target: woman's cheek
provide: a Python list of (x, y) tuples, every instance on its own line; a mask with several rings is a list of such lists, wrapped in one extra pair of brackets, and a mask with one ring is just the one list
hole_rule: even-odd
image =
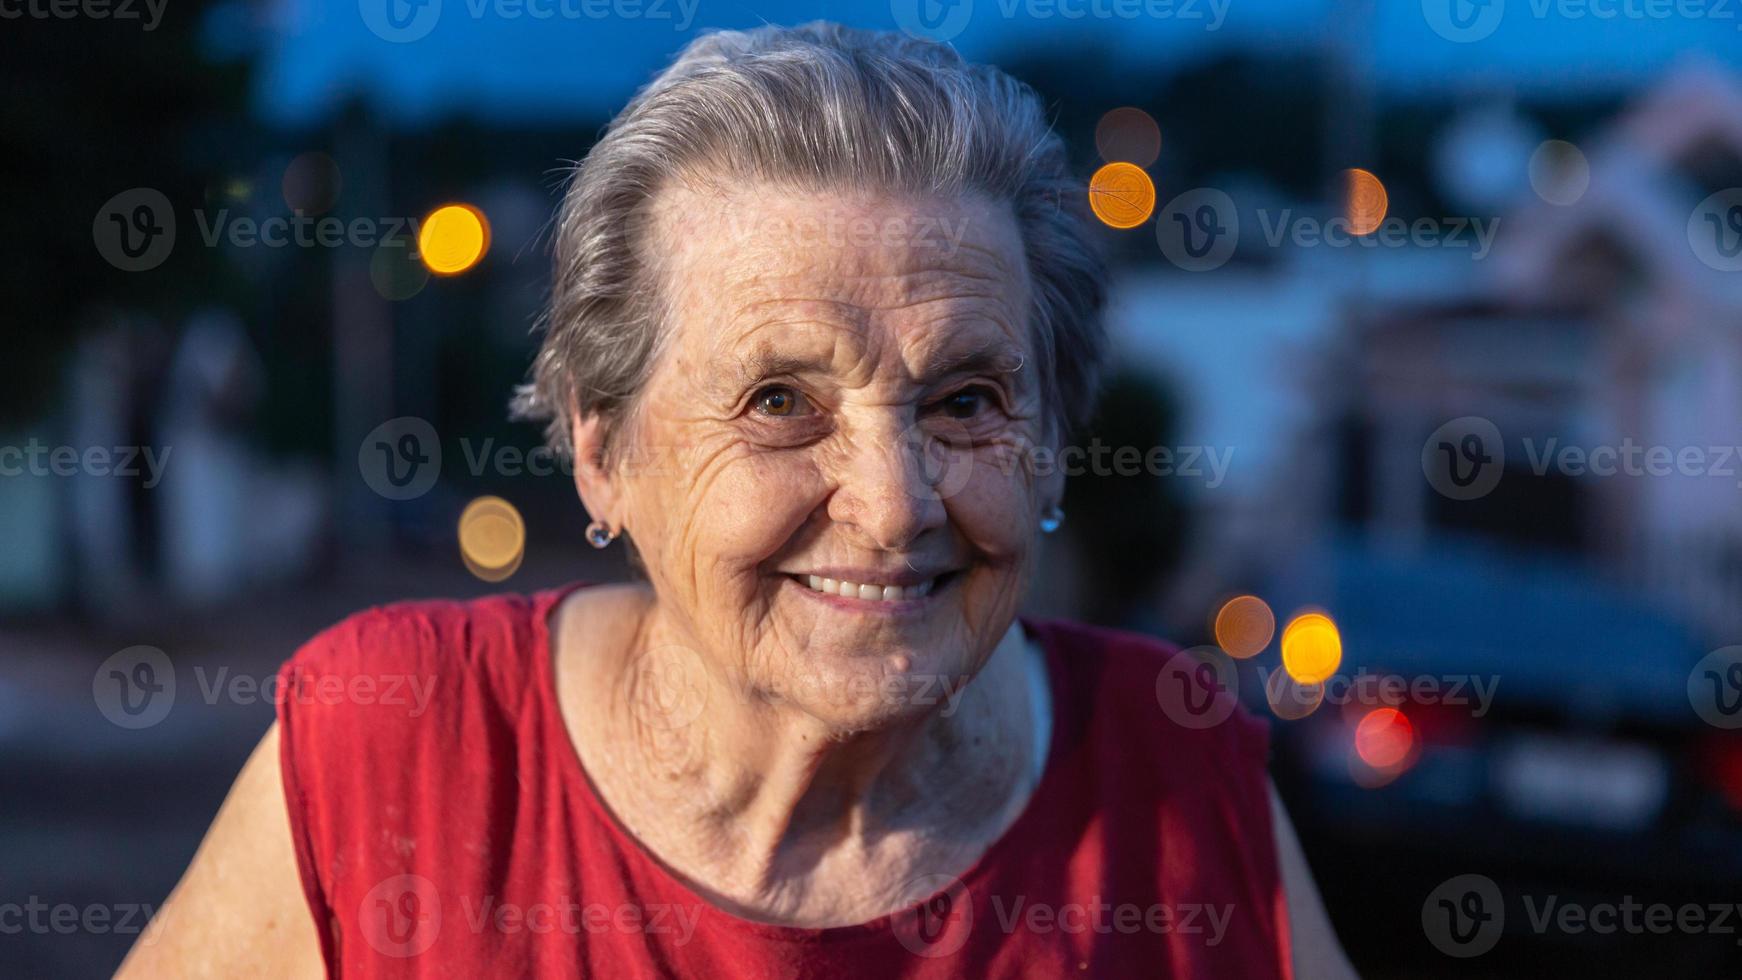
[(702, 475), (702, 494), (688, 504), (707, 523), (696, 536), (696, 546), (745, 575), (760, 576), (763, 563), (784, 550), (818, 504), (819, 470), (804, 453), (747, 450), (731, 459), (722, 461), (716, 471)]
[(1038, 513), (1032, 480), (1019, 468), (1005, 472), (1006, 468), (988, 463), (975, 466), (960, 490), (945, 501), (951, 520), (967, 539), (995, 558), (1013, 559), (1024, 555), (1033, 540), (1032, 530)]

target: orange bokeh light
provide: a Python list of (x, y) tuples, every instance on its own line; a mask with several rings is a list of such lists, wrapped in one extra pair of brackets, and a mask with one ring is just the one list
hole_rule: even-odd
[(480, 210), (468, 204), (450, 204), (437, 208), (425, 218), (418, 235), (418, 251), (425, 265), (433, 273), (444, 276), (458, 275), (477, 264), (488, 249), (490, 236), (488, 223)]
[(1288, 675), (1301, 685), (1321, 684), (1335, 673), (1340, 664), (1342, 653), (1340, 633), (1330, 617), (1320, 612), (1308, 612), (1297, 616), (1285, 627), (1281, 642), (1283, 666)]
[(526, 538), (524, 521), (517, 509), (507, 501), (497, 496), (482, 496), (471, 501), (464, 510), (458, 522), (457, 535), (462, 558), (467, 568), (474, 576), (489, 582), (501, 582), (517, 572), (524, 557)]
[(1325, 690), (1322, 684), (1303, 685), (1298, 683), (1284, 671), (1279, 670), (1271, 673), (1265, 683), (1265, 691), (1268, 705), (1278, 718), (1291, 721), (1304, 718), (1316, 711), (1324, 702)]
[(1388, 210), (1388, 194), (1384, 185), (1372, 172), (1359, 168), (1353, 168), (1344, 172), (1346, 200), (1345, 213), (1352, 234), (1359, 236), (1367, 235), (1378, 229), (1385, 218)]
[(1089, 184), (1089, 198), (1092, 211), (1104, 224), (1117, 229), (1128, 229), (1136, 227), (1148, 219), (1154, 210), (1156, 195), (1154, 184), (1142, 168), (1127, 162), (1113, 162), (1102, 166), (1092, 177)]
[(1241, 595), (1228, 600), (1216, 615), (1214, 631), (1218, 645), (1231, 656), (1244, 659), (1257, 655), (1268, 646), (1275, 633), (1275, 617), (1269, 606), (1261, 599), (1252, 595)]
[(1128, 162), (1140, 167), (1148, 167), (1159, 157), (1161, 136), (1157, 122), (1143, 109), (1128, 106), (1113, 109), (1102, 116), (1097, 125), (1095, 133), (1096, 147), (1103, 160), (1110, 162)]

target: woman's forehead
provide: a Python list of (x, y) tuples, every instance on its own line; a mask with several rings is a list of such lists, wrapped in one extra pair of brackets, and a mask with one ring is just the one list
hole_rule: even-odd
[(706, 185), (677, 184), (661, 192), (656, 199), (653, 240), (674, 286), (732, 291), (736, 303), (756, 303), (772, 292), (879, 305), (921, 299), (927, 291), (953, 287), (949, 280), (980, 280), (983, 288), (1002, 289), (1026, 279), (1021, 237), (1010, 207), (977, 194), (921, 195), (842, 191), (797, 190), (780, 185), (756, 182), (709, 193)]
[(1019, 364), (1026, 358), (1028, 284), (1019, 235), (1009, 211), (978, 198), (882, 198), (805, 193), (788, 196), (731, 195), (731, 202), (712, 201), (685, 215), (669, 240), (676, 246), (664, 272), (672, 294), (677, 346), (701, 355), (722, 375), (798, 373), (794, 368), (838, 372), (853, 365), (899, 356), (910, 372), (924, 377), (971, 358), (993, 363)]

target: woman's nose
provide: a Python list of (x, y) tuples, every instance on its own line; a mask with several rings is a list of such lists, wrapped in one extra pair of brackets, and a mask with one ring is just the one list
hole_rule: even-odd
[(961, 488), (960, 467), (970, 464), (965, 455), (950, 451), (919, 425), (896, 418), (857, 431), (841, 461), (837, 490), (828, 509), (832, 521), (853, 526), (866, 538), (865, 545), (882, 550), (904, 550), (927, 531), (943, 526), (948, 519), (944, 500), (952, 490)]

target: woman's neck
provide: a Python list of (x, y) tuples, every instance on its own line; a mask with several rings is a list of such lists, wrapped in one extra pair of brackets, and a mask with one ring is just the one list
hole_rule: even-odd
[(950, 710), (932, 710), (871, 731), (840, 733), (790, 703), (746, 695), (743, 686), (694, 662), (691, 643), (662, 616), (648, 594), (613, 590), (596, 607), (563, 617), (558, 662), (563, 702), (577, 750), (596, 788), (621, 822), (652, 852), (709, 899), (745, 917), (791, 924), (828, 925), (865, 921), (925, 896), (905, 894), (906, 883), (928, 875), (960, 873), (1008, 826), (1032, 793), (1033, 729), (1024, 637), (1014, 626)]

